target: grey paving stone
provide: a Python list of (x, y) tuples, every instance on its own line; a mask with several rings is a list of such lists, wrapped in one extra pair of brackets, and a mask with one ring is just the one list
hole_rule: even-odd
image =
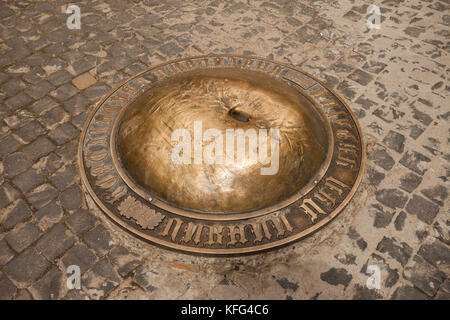
[(37, 115), (41, 115), (46, 112), (59, 105), (51, 98), (47, 96), (46, 96), (29, 106), (30, 111), (31, 111), (37, 114)]
[[(103, 297), (112, 291), (121, 281), (120, 277), (111, 264), (107, 259), (102, 259), (95, 264), (82, 278), (84, 284), (88, 289), (98, 289), (89, 291), (91, 298), (95, 299), (99, 299)], [(102, 284), (101, 288), (97, 288), (99, 283)]]
[(399, 162), (400, 163), (409, 169), (415, 172), (420, 175), (423, 175), (427, 170), (426, 168), (428, 163), (432, 160), (431, 159), (417, 152), (413, 151), (412, 152), (408, 151), (404, 155)]
[(129, 274), (129, 273), (140, 265), (140, 260), (138, 255), (131, 252), (124, 247), (118, 246), (112, 249), (108, 255), (109, 260), (118, 268), (118, 273), (124, 277)]
[(450, 293), (445, 292), (440, 290), (433, 299), (436, 300), (440, 300), (449, 301), (450, 299)]
[(31, 161), (35, 161), (41, 157), (48, 154), (54, 150), (56, 148), (54, 144), (48, 139), (44, 137), (39, 137), (39, 138), (23, 148), (23, 153), (24, 152), (33, 160)]
[(63, 163), (68, 163), (73, 162), (77, 155), (78, 147), (78, 139), (73, 139), (75, 140), (70, 141), (63, 145), (58, 147), (56, 151), (57, 154), (61, 159)]
[(46, 205), (54, 199), (58, 194), (57, 190), (49, 184), (45, 183), (35, 188), (31, 191), (26, 194), (26, 198), (30, 204), (31, 204), (37, 209), (39, 209)]
[(13, 179), (13, 183), (23, 192), (27, 192), (34, 188), (45, 181), (44, 177), (40, 174), (34, 169), (32, 168), (18, 175)]
[(159, 47), (159, 51), (164, 55), (170, 57), (175, 57), (175, 56), (183, 51), (183, 49), (178, 46), (173, 42), (169, 42)]
[(397, 189), (381, 189), (377, 191), (376, 192), (376, 199), (382, 204), (394, 209), (397, 208), (403, 208), (406, 203), (408, 199), (407, 195), (406, 195), (401, 191)]
[(46, 274), (29, 288), (34, 298), (38, 300), (59, 300), (63, 293), (66, 285), (62, 271), (56, 267), (52, 267)]
[(21, 199), (20, 199), (12, 205), (5, 211), (5, 215), (2, 222), (3, 227), (7, 230), (11, 229), (12, 228), (17, 224), (24, 221), (32, 216), (32, 214), (27, 204)]
[(343, 285), (345, 289), (346, 288), (352, 279), (352, 275), (348, 273), (349, 272), (345, 269), (341, 268), (333, 268), (329, 269), (327, 272), (321, 273), (320, 277), (322, 281), (326, 282), (334, 286), (341, 285)]
[(13, 258), (15, 254), (14, 253), (10, 248), (7, 243), (5, 239), (1, 239), (3, 240), (0, 240), (0, 267), (5, 265), (7, 263)]
[(49, 133), (48, 137), (55, 141), (57, 145), (60, 145), (65, 143), (71, 140), (77, 136), (79, 135), (79, 130), (74, 127), (73, 125), (68, 122), (65, 123), (53, 130)]
[(448, 189), (445, 187), (441, 185), (437, 185), (432, 187), (424, 189), (420, 192), (423, 194), (429, 199), (433, 201), (439, 205), (442, 206), (444, 205), (444, 201), (447, 199), (448, 195)]
[(68, 115), (62, 107), (55, 107), (46, 113), (42, 116), (41, 116), (39, 120), (42, 124), (44, 126), (48, 129), (52, 130), (60, 124), (65, 121), (68, 120)]
[(450, 293), (450, 278), (448, 278), (441, 284), (440, 289), (440, 290), (444, 291), (448, 293)]
[(347, 77), (354, 81), (364, 86), (368, 85), (373, 79), (373, 76), (370, 74), (359, 69), (357, 69), (355, 70)]
[(402, 275), (408, 280), (416, 287), (431, 297), (435, 295), (441, 284), (445, 279), (445, 274), (437, 269), (422, 258), (416, 255), (413, 259), (413, 263), (409, 266), (406, 266)]
[(414, 107), (412, 107), (413, 114), (413, 118), (414, 118), (423, 124), (427, 126), (433, 121), (433, 118), (427, 114), (422, 112)]
[(379, 267), (382, 275), (381, 281), (383, 281), (379, 284), (383, 287), (390, 288), (394, 286), (398, 281), (400, 277), (398, 269), (392, 268), (386, 260), (386, 259), (373, 252), (361, 270), (361, 273), (369, 276), (373, 273), (368, 271), (368, 265), (375, 265)]
[(64, 107), (72, 116), (76, 116), (84, 112), (86, 112), (87, 109), (90, 104), (89, 100), (83, 95), (81, 94), (77, 94), (68, 100), (64, 103)]
[(12, 97), (8, 98), (5, 102), (5, 104), (13, 110), (16, 110), (21, 108), (27, 105), (33, 101), (28, 95), (22, 92), (19, 92), (18, 94)]
[(387, 253), (391, 257), (398, 261), (403, 266), (405, 266), (412, 254), (413, 250), (408, 244), (404, 242), (400, 242), (394, 238), (390, 238), (384, 237), (378, 244), (376, 250), (382, 253)]
[(2, 91), (10, 97), (14, 96), (27, 87), (25, 83), (19, 79), (18, 78), (14, 78), (10, 80), (1, 85), (0, 88)]
[(72, 210), (79, 209), (82, 205), (83, 201), (82, 197), (82, 193), (81, 189), (77, 184), (73, 184), (60, 194), (59, 200), (60, 200), (62, 207), (66, 209), (67, 210)]
[(76, 166), (71, 164), (71, 165), (64, 166), (62, 167), (58, 170), (49, 178), (53, 185), (57, 187), (59, 191), (60, 190), (64, 190), (65, 189), (76, 181), (79, 177), (79, 170)]
[(432, 202), (427, 200), (419, 195), (413, 194), (412, 198), (409, 201), (405, 208), (406, 212), (415, 215), (422, 221), (428, 224), (432, 224), (436, 216), (439, 211), (439, 206)]
[(362, 67), (362, 69), (366, 71), (371, 73), (378, 74), (386, 68), (387, 64), (383, 63), (384, 62), (371, 60), (366, 62), (365, 63)]
[(399, 178), (401, 179), (400, 180), (400, 188), (408, 192), (412, 192), (419, 186), (422, 181), (422, 177), (412, 172), (410, 172)]
[(0, 300), (12, 300), (13, 297), (17, 289), (15, 286), (8, 277), (4, 274), (0, 272)]
[(25, 153), (17, 152), (15, 153), (10, 154), (4, 159), (3, 163), (4, 169), (4, 175), (7, 177), (12, 178), (26, 170), (31, 167), (32, 163), (31, 161)]
[(384, 147), (380, 145), (376, 145), (372, 151), (368, 154), (368, 159), (371, 160), (377, 165), (386, 170), (391, 170), (395, 163), (394, 159), (392, 158)]
[(154, 286), (148, 278), (148, 272), (147, 268), (143, 266), (139, 266), (136, 271), (132, 280), (149, 293), (151, 293), (158, 289)]
[(21, 144), (13, 135), (9, 135), (0, 140), (0, 158), (4, 158), (9, 154), (17, 150), (21, 145)]
[(399, 231), (403, 230), (403, 228), (405, 224), (405, 222), (407, 215), (404, 211), (401, 211), (397, 216), (394, 222), (395, 228), (398, 232)]
[(35, 216), (39, 227), (43, 230), (47, 230), (56, 223), (60, 222), (63, 216), (63, 211), (61, 207), (54, 201), (52, 201), (35, 212)]
[(429, 237), (422, 245), (417, 253), (426, 260), (434, 265), (439, 268), (448, 268), (450, 265), (450, 248), (442, 242), (437, 239), (433, 237)]
[(376, 228), (384, 228), (388, 226), (390, 224), (395, 213), (395, 210), (394, 212), (387, 210), (386, 210), (381, 206), (377, 204), (375, 204), (369, 207), (369, 211), (374, 215), (374, 221), (373, 226)]
[(376, 169), (372, 167), (368, 167), (367, 170), (368, 179), (373, 185), (378, 186), (383, 179), (385, 178), (385, 174), (382, 172), (377, 171)]
[(16, 300), (33, 300), (33, 298), (32, 296), (27, 289), (18, 289), (13, 299)]
[(392, 296), (391, 297), (392, 300), (426, 300), (430, 299), (428, 296), (416, 289), (408, 285), (404, 285), (396, 289)]
[(21, 128), (15, 131), (15, 134), (26, 143), (30, 143), (45, 132), (41, 125), (36, 121), (32, 121), (27, 124)]
[(394, 131), (390, 130), (386, 136), (383, 140), (383, 143), (389, 148), (399, 153), (403, 153), (405, 142), (405, 137), (401, 134)]
[(96, 251), (99, 256), (103, 256), (109, 252), (113, 246), (112, 242), (113, 242), (110, 234), (103, 225), (97, 225), (95, 228), (85, 234), (83, 238), (87, 245)]
[(28, 222), (23, 225), (15, 227), (14, 229), (10, 231), (6, 234), (5, 238), (11, 248), (17, 252), (21, 252), (37, 240), (41, 234), (40, 230), (31, 222)]
[(53, 85), (58, 86), (59, 86), (68, 82), (72, 80), (73, 79), (73, 75), (68, 72), (69, 71), (62, 69), (64, 70), (60, 70), (52, 74), (48, 77), (48, 81), (52, 83)]
[(16, 200), (19, 196), (19, 192), (8, 183), (4, 183), (0, 188), (0, 208), (3, 208), (7, 206), (12, 202)]
[(48, 93), (55, 88), (52, 84), (45, 80), (43, 80), (35, 85), (28, 88), (24, 90), (24, 92), (34, 99), (37, 100), (42, 98)]
[(53, 260), (58, 257), (71, 247), (75, 243), (75, 238), (71, 232), (62, 224), (57, 224), (43, 236), (39, 240), (36, 245), (36, 249), (44, 256), (49, 260)]
[(61, 260), (65, 271), (70, 265), (75, 265), (80, 267), (81, 274), (83, 273), (93, 266), (97, 259), (96, 255), (83, 244), (77, 244), (67, 251), (64, 255)]
[(60, 101), (64, 101), (70, 98), (76, 94), (77, 92), (78, 94), (78, 89), (74, 87), (71, 83), (66, 83), (50, 93), (51, 96)]
[(29, 248), (17, 256), (4, 267), (5, 273), (13, 280), (25, 286), (29, 285), (37, 279), (47, 269), (50, 264), (47, 260), (37, 253), (37, 251), (33, 248)]
[(95, 62), (94, 62), (90, 59), (80, 58), (82, 59), (77, 60), (70, 64), (74, 72), (73, 71), (74, 76), (77, 76), (91, 69), (95, 66)]
[(80, 235), (88, 231), (94, 227), (95, 223), (97, 220), (90, 212), (84, 209), (79, 209), (66, 219), (66, 223), (69, 227), (74, 232), (78, 235)]
[(85, 95), (90, 102), (95, 102), (104, 95), (112, 89), (107, 85), (102, 83), (97, 83), (92, 86), (84, 90), (83, 94)]
[(363, 286), (359, 284), (355, 284), (355, 293), (352, 298), (354, 300), (374, 300), (381, 299), (384, 297), (381, 295), (375, 290), (367, 288), (367, 286)]
[(53, 173), (63, 165), (63, 163), (58, 155), (57, 155), (53, 152), (45, 156), (41, 157), (33, 166), (39, 170), (39, 171), (45, 175), (49, 175)]

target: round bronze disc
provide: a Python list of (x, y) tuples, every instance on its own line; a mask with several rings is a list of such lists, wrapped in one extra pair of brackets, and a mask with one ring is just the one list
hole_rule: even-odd
[(80, 140), (79, 157), (83, 180), (90, 194), (103, 211), (117, 223), (138, 236), (160, 245), (189, 252), (208, 254), (237, 254), (265, 250), (297, 240), (325, 225), (342, 210), (354, 194), (361, 179), (365, 155), (360, 128), (351, 110), (334, 92), (312, 76), (294, 67), (262, 58), (233, 55), (210, 55), (174, 60), (151, 68), (132, 77), (110, 92), (97, 106), (88, 118)]

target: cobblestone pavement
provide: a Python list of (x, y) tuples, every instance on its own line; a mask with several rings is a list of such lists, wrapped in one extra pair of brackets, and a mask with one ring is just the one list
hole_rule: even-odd
[[(0, 5), (0, 299), (92, 299), (189, 298), (358, 299), (450, 299), (449, 177), (450, 173), (449, 132), (450, 17), (448, 0), (401, 0), (201, 1), (69, 1), (81, 7), (81, 30), (69, 30), (66, 26), (66, 1), (8, 1)], [(245, 257), (213, 258), (187, 255), (158, 248), (134, 238), (113, 224), (95, 206), (82, 188), (76, 154), (80, 131), (89, 111), (101, 97), (122, 80), (149, 66), (174, 58), (209, 53), (233, 53), (263, 56), (295, 65), (323, 80), (345, 98), (359, 119), (368, 149), (367, 167), (359, 191), (346, 209), (329, 225), (308, 238), (282, 249)], [(81, 289), (67, 290), (66, 267), (73, 264), (81, 266)], [(366, 29), (367, 7), (372, 4), (381, 7), (381, 29)], [(369, 265), (381, 267), (381, 289), (368, 289)]]

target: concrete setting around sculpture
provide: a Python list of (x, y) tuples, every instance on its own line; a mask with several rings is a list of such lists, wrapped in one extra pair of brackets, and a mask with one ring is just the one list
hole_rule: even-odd
[[(450, 299), (450, 251), (448, 182), (450, 169), (449, 141), (449, 26), (448, 1), (439, 0), (247, 1), (91, 1), (80, 4), (82, 29), (67, 29), (66, 0), (45, 2), (25, 1), (0, 3), (0, 299)], [(304, 239), (276, 250), (238, 257), (207, 257), (170, 251), (137, 239), (116, 225), (101, 212), (82, 185), (77, 155), (80, 132), (91, 110), (113, 87), (138, 72), (168, 60), (211, 53), (227, 53), (261, 56), (295, 66), (322, 80), (346, 101), (358, 118), (367, 148), (366, 169), (359, 188), (347, 207), (325, 227)], [(67, 289), (67, 268), (77, 264), (81, 270), (81, 289)], [(379, 5), (381, 14), (380, 29), (367, 29), (367, 7)], [(370, 289), (367, 285), (372, 266), (380, 268), (380, 289)]]

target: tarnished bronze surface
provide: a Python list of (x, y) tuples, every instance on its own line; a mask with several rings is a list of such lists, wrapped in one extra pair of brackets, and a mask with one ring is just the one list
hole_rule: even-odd
[[(90, 115), (82, 134), (79, 155), (83, 181), (94, 200), (113, 220), (133, 233), (154, 243), (184, 251), (208, 254), (236, 254), (264, 250), (294, 241), (316, 230), (328, 222), (342, 210), (353, 195), (360, 181), (365, 157), (360, 129), (350, 109), (335, 93), (318, 80), (296, 68), (262, 58), (228, 55), (213, 55), (174, 60), (147, 70), (129, 79), (106, 96)], [(232, 136), (233, 144), (229, 143), (227, 132), (239, 132), (238, 128), (249, 135), (241, 140)], [(239, 160), (227, 158), (228, 154), (240, 154), (239, 143), (245, 148), (245, 156)], [(192, 143), (179, 154), (180, 141)]]
[[(317, 172), (325, 160), (328, 150), (328, 124), (324, 117), (320, 116), (313, 104), (287, 84), (267, 75), (253, 71), (219, 69), (185, 73), (164, 80), (148, 90), (124, 110), (117, 139), (120, 158), (126, 170), (137, 183), (161, 198), (182, 208), (208, 212), (241, 212), (273, 205), (297, 193)], [(279, 158), (279, 171), (273, 175), (261, 175), (260, 169), (267, 166), (258, 162), (201, 164), (177, 165), (171, 161), (171, 151), (176, 143), (171, 141), (172, 132), (179, 128), (186, 128), (194, 136), (194, 121), (202, 121), (202, 131), (213, 128), (225, 133), (227, 129), (255, 130), (276, 128), (280, 129)], [(245, 119), (236, 119), (230, 111), (241, 114)], [(203, 148), (209, 145), (208, 141), (201, 144)], [(234, 143), (235, 153), (238, 146)], [(222, 149), (225, 154), (225, 142)]]

